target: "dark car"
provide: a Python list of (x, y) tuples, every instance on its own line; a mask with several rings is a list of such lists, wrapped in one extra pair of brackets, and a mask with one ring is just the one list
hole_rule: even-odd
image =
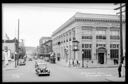
[(50, 70), (48, 68), (46, 63), (40, 62), (35, 62), (35, 66), (36, 70), (35, 68), (36, 73), (38, 76), (47, 75), (49, 76), (50, 74)]
[(26, 65), (25, 59), (20, 59), (19, 64), (20, 66), (25, 65)]
[(28, 61), (32, 61), (32, 58), (29, 58)]

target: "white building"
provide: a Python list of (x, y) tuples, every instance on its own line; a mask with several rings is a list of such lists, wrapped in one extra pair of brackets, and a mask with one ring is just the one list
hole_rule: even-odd
[[(78, 12), (73, 16), (61, 26), (55, 31), (54, 31), (52, 35), (53, 44), (53, 51), (54, 51), (56, 55), (60, 55), (60, 57), (68, 62), (69, 60), (74, 59), (74, 55), (75, 57), (75, 59), (80, 61), (81, 65), (82, 63), (82, 58), (85, 62), (87, 60), (90, 62), (94, 61), (93, 62), (101, 64), (113, 64), (113, 60), (115, 59), (119, 60), (120, 56), (120, 20), (119, 16), (115, 15), (103, 14), (99, 14), (81, 13)], [(76, 51), (75, 56), (72, 48), (72, 43), (73, 39), (75, 39), (80, 42), (79, 43), (78, 48), (79, 46), (79, 51)], [(125, 31), (126, 30), (125, 25), (125, 20), (124, 22), (125, 17), (123, 17), (123, 39), (123, 54), (125, 55), (125, 34), (126, 34)], [(68, 52), (65, 51), (67, 48)]]

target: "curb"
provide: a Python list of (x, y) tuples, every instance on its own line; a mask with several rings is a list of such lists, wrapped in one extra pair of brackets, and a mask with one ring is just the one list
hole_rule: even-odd
[(107, 80), (113, 82), (125, 82), (125, 77), (120, 77), (122, 78), (116, 77), (110, 77), (108, 78), (104, 78)]
[[(86, 66), (84, 67), (75, 67), (71, 66), (71, 67), (76, 68), (84, 69), (82, 68), (87, 69), (92, 68), (90, 69), (95, 68), (117, 68), (119, 66), (93, 66), (89, 67), (91, 66), (87, 67)], [(66, 63), (62, 64), (64, 63), (58, 62), (57, 64), (67, 67), (69, 67)]]

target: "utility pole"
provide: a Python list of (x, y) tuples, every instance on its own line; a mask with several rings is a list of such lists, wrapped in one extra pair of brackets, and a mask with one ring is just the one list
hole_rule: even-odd
[(18, 20), (18, 59), (17, 60), (19, 65), (19, 18)]
[(113, 9), (116, 10), (120, 9), (120, 13), (119, 11), (120, 17), (120, 55), (119, 57), (120, 61), (120, 65), (122, 63), (123, 51), (123, 45), (122, 32), (122, 15), (123, 11), (122, 13), (122, 8), (126, 6), (121, 4), (123, 3), (120, 3), (120, 7)]
[(18, 38), (17, 47), (18, 51), (17, 49), (17, 55), (16, 56), (18, 57), (15, 57), (15, 68), (16, 68), (19, 62), (19, 18), (18, 21)]

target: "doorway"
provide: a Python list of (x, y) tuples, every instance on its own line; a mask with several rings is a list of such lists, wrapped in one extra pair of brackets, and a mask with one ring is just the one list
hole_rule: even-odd
[(104, 53), (98, 53), (98, 63), (103, 64), (104, 64)]

